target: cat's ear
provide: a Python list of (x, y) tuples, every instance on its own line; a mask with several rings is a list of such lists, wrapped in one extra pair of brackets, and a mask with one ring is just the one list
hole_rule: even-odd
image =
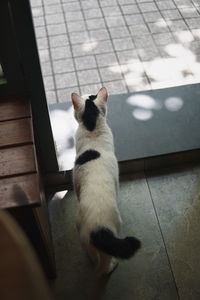
[(107, 89), (104, 87), (102, 87), (99, 91), (97, 95), (97, 99), (100, 104), (106, 104), (107, 102), (108, 96)]
[(72, 103), (74, 107), (75, 110), (78, 110), (81, 106), (81, 98), (78, 94), (74, 93), (72, 93), (71, 96)]

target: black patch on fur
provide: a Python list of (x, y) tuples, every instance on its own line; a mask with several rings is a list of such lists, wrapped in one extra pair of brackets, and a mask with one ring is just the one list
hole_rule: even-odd
[(94, 130), (96, 126), (96, 122), (99, 114), (99, 111), (97, 107), (94, 103), (94, 102), (90, 100), (86, 100), (85, 104), (85, 108), (84, 112), (82, 116), (83, 123), (86, 128), (90, 131), (92, 131)]
[(109, 229), (105, 228), (102, 228), (92, 232), (90, 237), (91, 239), (91, 243), (97, 248), (105, 253), (115, 257), (123, 259), (127, 259), (134, 255), (137, 250), (141, 247), (141, 243), (137, 238), (133, 237), (127, 237), (123, 239), (117, 238), (114, 235)]
[(100, 153), (98, 151), (90, 149), (91, 150), (87, 150), (80, 155), (76, 160), (75, 165), (82, 165), (92, 160), (94, 160), (100, 157)]
[(90, 95), (89, 98), (89, 100), (94, 101), (97, 97), (97, 95)]

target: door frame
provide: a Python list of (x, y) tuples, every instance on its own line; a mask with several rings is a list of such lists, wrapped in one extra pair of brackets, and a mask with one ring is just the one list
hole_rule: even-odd
[(0, 37), (3, 42), (3, 47), (0, 48), (0, 56), (2, 61), (2, 65), (8, 84), (0, 86), (0, 97), (10, 95), (25, 96), (30, 99), (32, 110), (35, 140), (39, 162), (42, 174), (54, 173), (59, 171), (52, 131), (50, 121), (48, 108), (43, 81), (33, 23), (30, 3), (29, 0), (1, 0), (0, 5), (0, 17), (1, 21), (0, 28)]

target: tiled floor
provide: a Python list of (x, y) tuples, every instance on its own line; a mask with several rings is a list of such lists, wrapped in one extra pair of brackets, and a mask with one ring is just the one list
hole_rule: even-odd
[(69, 101), (71, 92), (76, 91), (82, 93), (96, 93), (99, 87), (103, 85), (107, 86), (110, 94), (118, 94), (142, 90), (192, 83), (200, 81), (200, 2), (196, 0), (87, 0), (31, 0), (33, 14), (47, 97), (49, 103)]
[(53, 292), (56, 300), (72, 299), (77, 300), (114, 300), (200, 300), (200, 265), (199, 261), (200, 243), (200, 224), (199, 220), (200, 204), (200, 167), (196, 165), (187, 165), (163, 170), (126, 176), (120, 183), (119, 205), (123, 221), (122, 236), (133, 234), (140, 238), (143, 246), (136, 256), (129, 261), (121, 262), (110, 278), (97, 279), (89, 261), (81, 247), (75, 224), (76, 207), (77, 201), (73, 192), (68, 192), (66, 196), (61, 193), (55, 196), (49, 204), (49, 208), (55, 251), (58, 276), (52, 284)]

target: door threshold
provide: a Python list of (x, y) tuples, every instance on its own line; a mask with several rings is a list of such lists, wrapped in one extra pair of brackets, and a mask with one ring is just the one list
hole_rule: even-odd
[[(200, 162), (200, 84), (191, 84), (189, 85), (133, 93), (117, 95), (110, 95), (108, 105), (108, 123), (112, 130), (114, 138), (116, 155), (120, 166), (120, 172), (122, 174), (144, 170), (165, 167), (175, 164), (181, 164), (194, 161)], [(51, 123), (56, 146), (59, 165), (61, 173), (56, 175), (60, 182), (64, 182), (70, 185), (71, 172), (75, 159), (74, 136), (77, 126), (77, 124), (73, 116), (73, 109), (70, 102), (49, 105)]]

